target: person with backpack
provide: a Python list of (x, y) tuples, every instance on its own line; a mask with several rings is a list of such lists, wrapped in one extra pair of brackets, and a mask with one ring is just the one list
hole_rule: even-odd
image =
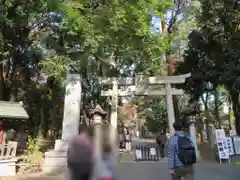
[(174, 122), (173, 126), (175, 130), (175, 134), (171, 137), (168, 147), (168, 151), (169, 165), (170, 173), (172, 177), (172, 180), (180, 180), (185, 177), (185, 180), (193, 180), (194, 178), (194, 165), (196, 162), (196, 154), (194, 144), (190, 138), (183, 130), (183, 124), (179, 122)]
[(73, 137), (70, 141), (68, 146), (67, 157), (67, 162), (70, 178), (70, 180), (89, 180), (91, 177), (94, 166), (94, 156), (93, 145), (89, 134), (86, 128), (87, 127), (80, 127), (80, 134), (76, 136)]

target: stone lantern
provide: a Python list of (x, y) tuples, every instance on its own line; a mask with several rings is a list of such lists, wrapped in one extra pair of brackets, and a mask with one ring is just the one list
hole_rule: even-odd
[(186, 117), (188, 117), (187, 122), (185, 120), (185, 123), (186, 127), (185, 127), (188, 131), (191, 138), (194, 144), (196, 151), (196, 155), (198, 160), (200, 160), (200, 154), (197, 143), (197, 133), (196, 124), (196, 120), (200, 118), (199, 113), (200, 112), (198, 107), (199, 107), (197, 103), (192, 103), (192, 104), (183, 110), (183, 115)]
[(200, 160), (200, 154), (197, 143), (197, 138), (196, 123), (196, 119), (200, 116), (197, 114), (195, 115), (193, 115), (189, 116), (189, 126), (190, 124), (189, 128), (189, 132), (192, 140), (196, 149), (196, 155), (198, 160)]
[(95, 109), (93, 109), (90, 113), (90, 117), (92, 118), (94, 126), (95, 125), (102, 124), (103, 120), (105, 117), (107, 113), (102, 109), (100, 105), (96, 105)]
[(95, 109), (93, 109), (90, 113), (90, 117), (92, 118), (94, 127), (94, 149), (96, 153), (96, 155), (100, 158), (101, 158), (102, 152), (101, 143), (102, 145), (102, 130), (101, 126), (103, 122), (103, 120), (105, 117), (107, 113), (102, 109), (100, 105), (96, 105)]

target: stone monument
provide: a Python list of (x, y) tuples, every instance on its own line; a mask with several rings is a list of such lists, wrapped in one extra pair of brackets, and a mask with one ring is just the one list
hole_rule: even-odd
[(55, 144), (54, 149), (45, 153), (45, 159), (43, 169), (44, 172), (51, 172), (60, 170), (61, 172), (61, 169), (66, 168), (66, 157), (68, 142), (73, 136), (78, 134), (79, 132), (80, 111), (81, 97), (81, 78), (79, 74), (73, 74), (69, 73), (67, 76), (66, 85), (65, 97), (64, 108), (64, 113), (62, 127), (62, 138), (55, 141)]
[(200, 154), (197, 143), (197, 138), (196, 133), (197, 135), (196, 128), (196, 116), (190, 116), (189, 119), (190, 119), (190, 123), (189, 121), (190, 125), (189, 130), (190, 136), (194, 144), (196, 153), (197, 160), (200, 160), (201, 159)]

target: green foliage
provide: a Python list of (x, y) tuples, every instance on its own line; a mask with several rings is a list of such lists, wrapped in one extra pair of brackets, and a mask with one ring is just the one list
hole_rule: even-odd
[[(0, 60), (7, 60), (12, 57), (15, 64), (20, 65), (24, 65), (28, 64), (30, 59), (29, 57), (32, 53), (30, 51), (33, 41), (29, 36), (31, 32), (39, 26), (40, 27), (42, 23), (47, 19), (43, 17), (45, 12), (46, 13), (48, 9), (48, 0), (43, 0), (29, 1), (27, 4), (25, 1), (7, 0), (1, 2), (0, 17), (1, 41), (1, 47), (3, 47), (0, 52)], [(21, 48), (21, 52), (19, 49), (17, 48)]]
[(239, 45), (240, 47), (237, 25), (240, 21), (237, 9), (239, 8), (239, 4), (234, 3), (234, 1), (231, 2), (222, 0), (220, 1), (215, 0), (210, 2), (201, 0), (201, 7), (202, 13), (198, 16), (199, 27), (199, 31), (194, 31), (190, 34), (188, 48), (185, 54), (185, 62), (181, 66), (179, 71), (184, 72), (188, 71), (192, 72), (192, 80), (194, 80), (192, 87), (196, 87), (196, 85), (202, 87), (205, 81), (210, 81), (216, 88), (218, 84), (224, 84), (228, 90), (239, 89), (238, 84), (238, 78), (236, 78), (239, 70), (238, 66), (239, 66), (238, 60), (240, 56)]
[(240, 38), (239, 34), (240, 30), (239, 26), (240, 22), (240, 15), (239, 11), (240, 5), (237, 1), (231, 0), (214, 0), (210, 1), (204, 0), (200, 0), (201, 8), (201, 13), (197, 16), (198, 30), (192, 31), (189, 36), (189, 41), (187, 50), (185, 52), (184, 63), (179, 68), (180, 73), (190, 72), (193, 74), (186, 83), (185, 90), (191, 94), (194, 99), (198, 99), (206, 90), (206, 84), (210, 81), (213, 85), (213, 91), (220, 85), (224, 85), (226, 89), (230, 92), (235, 109), (236, 123), (239, 134), (240, 132), (240, 122), (239, 103), (238, 99), (240, 86), (239, 75), (240, 42)]
[(58, 55), (51, 57), (41, 61), (39, 64), (42, 65), (42, 72), (46, 74), (51, 77), (53, 77), (57, 80), (64, 80), (64, 78), (65, 78), (68, 66), (68, 59), (64, 56), (56, 56)]
[(167, 56), (171, 55), (172, 56), (177, 60), (182, 60), (182, 56), (187, 45), (189, 32), (194, 28), (198, 27), (197, 26), (196, 17), (195, 19), (196, 14), (200, 13), (199, 9), (200, 5), (198, 1), (199, 0), (176, 0), (171, 7), (168, 12), (167, 18), (165, 18), (166, 23), (167, 21), (166, 32), (166, 36), (168, 40), (168, 48), (166, 52)]
[[(173, 2), (166, 0), (159, 1), (153, 0), (145, 1), (141, 0), (131, 1), (99, 1), (95, 3), (95, 1), (74, 1), (64, 1), (59, 3), (57, 11), (63, 14), (63, 20), (60, 24), (59, 32), (55, 34), (54, 38), (46, 38), (47, 46), (55, 51), (55, 55), (45, 59), (42, 63), (44, 72), (48, 75), (56, 76), (63, 75), (67, 64), (82, 75), (83, 87), (83, 93), (82, 104), (84, 111), (93, 108), (99, 102), (104, 109), (109, 109), (107, 99), (100, 95), (102, 86), (98, 82), (98, 76), (131, 76), (128, 69), (133, 65), (135, 66), (134, 73), (143, 72), (146, 74), (162, 73), (162, 55), (168, 47), (167, 39), (164, 36), (152, 34), (150, 30), (150, 22), (152, 13), (158, 14), (162, 17)], [(57, 57), (61, 57), (62, 60), (59, 64)]]
[(100, 1), (75, 0), (71, 1), (53, 0), (31, 0), (27, 1), (17, 0), (0, 1), (0, 61), (4, 63), (0, 64), (0, 100), (23, 101), (30, 118), (27, 123), (30, 128), (30, 133), (34, 136), (38, 135), (45, 138), (49, 128), (53, 129), (57, 131), (61, 122), (61, 117), (63, 109), (63, 94), (64, 90), (62, 84), (69, 66), (82, 75), (82, 104), (83, 110), (82, 114), (87, 115), (87, 111), (92, 108), (99, 102), (104, 109), (108, 109), (109, 106), (106, 98), (101, 97), (101, 91), (102, 87), (98, 82), (98, 76), (126, 76), (133, 75), (128, 71), (133, 64), (135, 66), (134, 73), (141, 72), (148, 74), (162, 73), (162, 56), (169, 47), (168, 37), (157, 34), (151, 34), (150, 27), (151, 14), (153, 13), (163, 18), (165, 13), (172, 5), (172, 0), (138, 0), (124, 1), (120, 0)]
[(167, 125), (167, 113), (165, 105), (165, 102), (163, 98), (161, 99), (157, 99), (153, 100), (151, 105), (146, 114), (146, 124), (145, 124), (149, 132), (156, 133), (163, 130), (164, 131), (166, 131)]
[(34, 138), (30, 136), (28, 137), (27, 148), (25, 152), (26, 155), (30, 155), (34, 153), (35, 149), (35, 142), (36, 142)]
[(27, 149), (25, 151), (25, 158), (23, 160), (24, 162), (32, 164), (40, 164), (38, 165), (42, 164), (42, 162), (44, 155), (43, 153), (36, 149), (36, 139), (31, 136), (29, 136), (27, 144)]
[[(52, 26), (57, 20), (56, 16), (50, 14), (49, 12), (56, 9), (56, 5), (60, 4), (58, 0), (31, 0), (27, 1), (17, 0), (0, 1), (0, 83), (0, 100), (13, 101), (23, 101), (25, 107), (30, 117), (27, 122), (31, 135), (36, 136), (40, 128), (44, 138), (49, 126), (55, 122), (62, 122), (58, 119), (61, 114), (62, 96), (62, 90), (58, 83), (54, 83), (54, 88), (50, 88), (46, 82), (48, 76), (46, 71), (51, 72), (50, 76), (54, 76), (56, 79), (63, 75), (65, 71), (65, 65), (62, 59), (56, 57), (52, 58), (55, 62), (47, 67), (45, 61), (39, 62), (43, 59), (49, 58), (46, 52), (51, 52), (43, 45), (45, 38), (43, 35), (50, 37), (51, 33), (57, 29)], [(52, 93), (52, 89), (54, 89), (54, 93)]]
[[(62, 28), (64, 33), (65, 47), (67, 50), (68, 56), (75, 62), (74, 66), (82, 71), (84, 70), (79, 67), (89, 67), (88, 71), (93, 70), (104, 75), (113, 75), (126, 65), (129, 66), (133, 64), (140, 68), (139, 71), (143, 71), (150, 60), (154, 56), (161, 55), (164, 51), (166, 42), (162, 36), (156, 36), (151, 34), (150, 29), (150, 25), (151, 13), (155, 10), (160, 14), (164, 13), (170, 5), (171, 3), (167, 1), (156, 1), (152, 0), (148, 1), (139, 1), (101, 1), (96, 5), (89, 3), (89, 1), (77, 1), (65, 2), (61, 4), (60, 9), (67, 18), (62, 24)], [(96, 71), (99, 63), (111, 68), (109, 69), (104, 69), (105, 72), (100, 72)], [(112, 68), (116, 69), (113, 72)]]

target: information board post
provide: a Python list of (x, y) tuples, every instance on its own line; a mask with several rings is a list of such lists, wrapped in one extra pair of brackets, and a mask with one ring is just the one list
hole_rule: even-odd
[(219, 158), (220, 164), (222, 164), (222, 160), (228, 160), (229, 164), (231, 163), (230, 160), (230, 142), (228, 138), (226, 137), (225, 132), (223, 129), (216, 129), (215, 131), (217, 147), (218, 151)]

